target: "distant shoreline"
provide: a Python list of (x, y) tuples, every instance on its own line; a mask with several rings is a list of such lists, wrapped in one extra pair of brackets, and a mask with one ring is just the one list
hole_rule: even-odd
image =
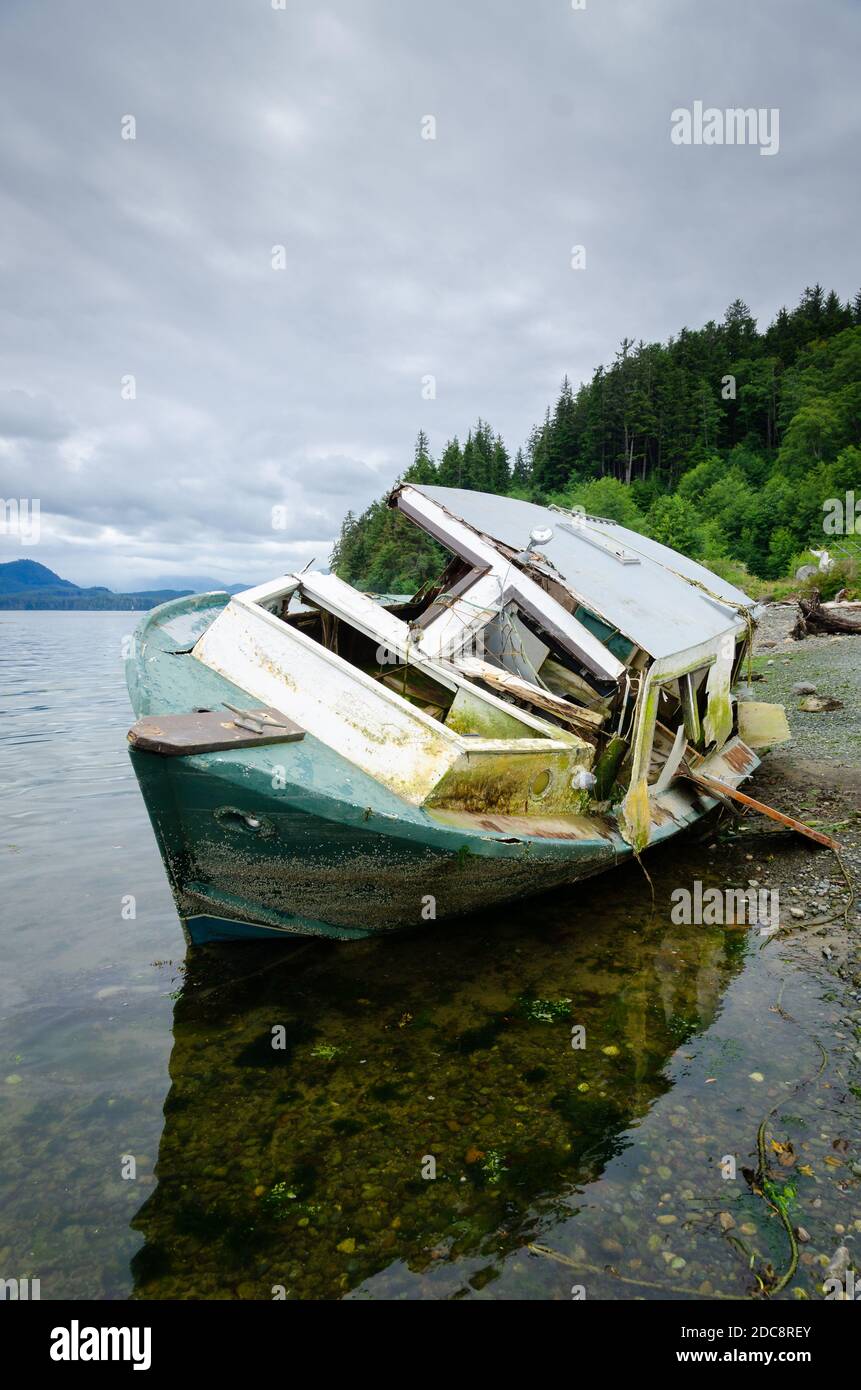
[(0, 596), (0, 612), (9, 611), (129, 611), (144, 612), (171, 600), (189, 595), (193, 591), (185, 590), (151, 594), (108, 594), (92, 597), (40, 596), (29, 594)]
[(209, 576), (177, 576), (184, 587), (178, 589), (157, 580), (151, 589), (116, 592), (104, 586), (82, 587), (66, 579), (39, 562), (26, 558), (0, 564), (0, 611), (123, 611), (146, 612), (164, 603), (201, 592), (228, 591), (232, 594), (250, 585), (235, 584), (228, 588)]

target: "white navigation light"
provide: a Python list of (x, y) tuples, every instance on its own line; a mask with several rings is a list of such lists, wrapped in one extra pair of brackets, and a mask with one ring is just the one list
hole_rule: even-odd
[(530, 546), (540, 544), (546, 544), (553, 538), (554, 532), (552, 527), (534, 527), (530, 533)]
[(553, 538), (554, 532), (553, 527), (543, 527), (539, 526), (533, 528), (530, 533), (530, 539), (526, 549), (517, 556), (517, 560), (523, 564), (528, 563), (531, 557), (531, 552), (536, 545), (542, 545), (546, 544)]

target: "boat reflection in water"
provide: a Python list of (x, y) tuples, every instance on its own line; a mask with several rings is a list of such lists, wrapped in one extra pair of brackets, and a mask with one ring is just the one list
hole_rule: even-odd
[[(226, 1298), (450, 1297), (569, 1297), (574, 1269), (528, 1252), (530, 1242), (572, 1252), (589, 1267), (613, 1265), (643, 1279), (645, 1290), (625, 1289), (614, 1296), (649, 1295), (648, 1280), (664, 1278), (668, 1265), (655, 1247), (655, 1209), (683, 1179), (690, 1141), (683, 1118), (669, 1111), (658, 1155), (641, 1153), (643, 1120), (671, 1090), (689, 1040), (714, 1022), (723, 990), (740, 966), (746, 949), (743, 931), (670, 926), (667, 913), (649, 914), (647, 889), (635, 868), (529, 906), (529, 916), (500, 924), (497, 913), (390, 940), (247, 947), (242, 953), (216, 946), (189, 956), (187, 984), (175, 1010), (175, 1040), (155, 1189), (132, 1223), (145, 1240), (133, 1263), (137, 1298)], [(585, 1027), (585, 1048), (572, 1047), (572, 1027)]]

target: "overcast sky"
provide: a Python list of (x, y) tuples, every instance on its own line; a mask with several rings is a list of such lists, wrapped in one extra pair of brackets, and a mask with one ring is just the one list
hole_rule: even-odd
[[(411, 0), (165, 0), (1, 0), (0, 26), (0, 497), (39, 497), (42, 527), (38, 546), (0, 535), (0, 560), (35, 558), (76, 582), (132, 589), (172, 574), (256, 581), (327, 556), (343, 515), (379, 496), (411, 459), (417, 429), (427, 430), (434, 454), (482, 414), (515, 450), (555, 396), (564, 372), (576, 383), (612, 357), (622, 336), (658, 340), (716, 317), (739, 295), (763, 323), (815, 280), (849, 298), (859, 287), (858, 68), (861, 10), (857, 0), (585, 0)], [(701, 101), (707, 106), (779, 108), (779, 151), (767, 156), (754, 146), (678, 146), (671, 141), (671, 111)], [(572, 246), (585, 246), (586, 268), (571, 269)], [(272, 507), (286, 506), (286, 528), (272, 530)], [(436, 378), (436, 399), (423, 399), (425, 377)], [(272, 268), (276, 246), (285, 247), (284, 269)]]

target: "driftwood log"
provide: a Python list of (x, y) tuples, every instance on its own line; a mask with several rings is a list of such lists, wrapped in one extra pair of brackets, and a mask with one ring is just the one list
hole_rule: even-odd
[(808, 635), (831, 634), (861, 634), (861, 611), (856, 610), (844, 611), (831, 607), (827, 608), (822, 605), (819, 592), (813, 589), (809, 599), (798, 598), (799, 615), (790, 635), (794, 640), (800, 640)]

